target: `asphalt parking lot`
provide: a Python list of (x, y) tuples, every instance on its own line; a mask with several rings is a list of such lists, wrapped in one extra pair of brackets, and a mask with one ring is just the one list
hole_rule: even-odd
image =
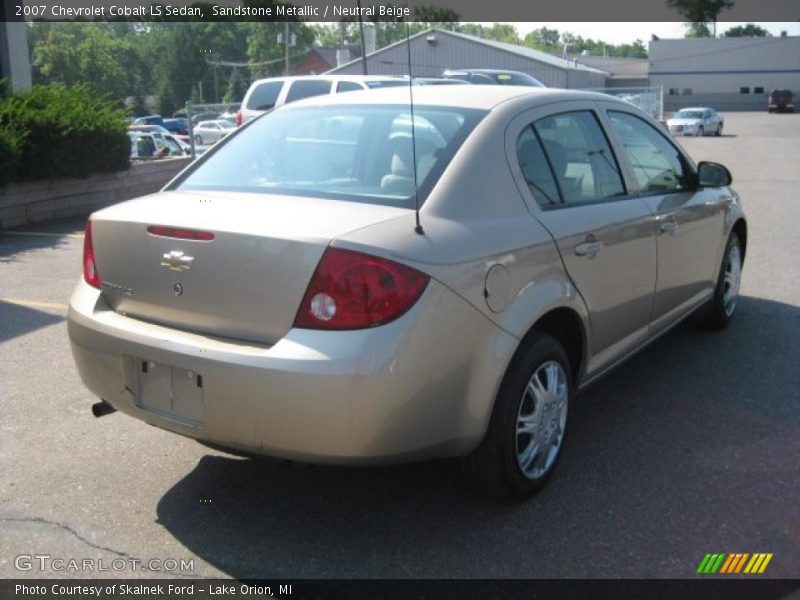
[[(68, 559), (194, 559), (194, 568), (177, 574), (199, 577), (665, 577), (691, 577), (706, 552), (773, 552), (765, 577), (800, 577), (800, 235), (800, 114), (727, 113), (724, 137), (680, 139), (696, 160), (715, 160), (729, 166), (749, 219), (749, 237), (738, 316), (730, 329), (710, 334), (683, 324), (580, 396), (571, 409), (571, 430), (558, 472), (538, 498), (523, 504), (495, 503), (464, 489), (454, 464), (444, 461), (387, 468), (300, 468), (278, 461), (241, 459), (219, 453), (119, 414), (95, 420), (89, 411), (93, 399), (77, 378), (68, 345), (64, 310), (80, 271), (83, 222), (76, 220), (46, 224), (0, 235), (0, 577), (98, 576), (97, 572), (18, 571), (15, 556), (41, 554)], [(150, 577), (158, 573), (128, 569), (101, 576)]]

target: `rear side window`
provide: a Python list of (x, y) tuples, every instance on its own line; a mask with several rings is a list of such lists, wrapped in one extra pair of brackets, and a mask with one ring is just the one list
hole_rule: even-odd
[(246, 108), (252, 110), (270, 110), (274, 107), (283, 85), (283, 81), (274, 81), (258, 85), (252, 92), (248, 100)]
[(291, 86), (286, 97), (286, 103), (288, 103), (310, 97), (328, 94), (331, 88), (331, 80), (316, 80), (300, 80), (292, 82)]
[(354, 82), (348, 81), (340, 81), (337, 85), (336, 91), (338, 93), (350, 91), (355, 91), (364, 89), (362, 86)]
[(639, 118), (628, 113), (609, 111), (609, 116), (613, 129), (620, 140), (633, 169), (642, 193), (659, 194), (685, 191), (691, 187), (688, 171), (680, 153), (659, 130)]
[(143, 137), (136, 140), (137, 148), (137, 153), (139, 157), (151, 157), (154, 155), (156, 150), (155, 145), (152, 139)]
[(577, 204), (596, 201), (625, 195), (626, 193), (618, 164), (600, 125), (593, 112), (588, 111), (578, 111), (545, 117), (533, 123), (535, 130), (541, 140), (559, 186), (565, 204)]
[(517, 143), (517, 155), (521, 171), (530, 191), (534, 198), (541, 207), (546, 208), (560, 203), (560, 196), (553, 172), (541, 144), (532, 127), (528, 126), (521, 134)]

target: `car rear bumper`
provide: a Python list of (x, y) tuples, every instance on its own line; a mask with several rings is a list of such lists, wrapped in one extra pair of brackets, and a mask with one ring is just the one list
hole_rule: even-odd
[[(68, 321), (72, 350), (80, 376), (91, 391), (122, 412), (166, 430), (230, 449), (316, 463), (371, 463), (394, 462), (466, 454), (477, 445), (484, 434), (499, 381), (518, 342), (445, 287), (432, 280), (421, 299), (409, 312), (390, 324), (366, 330), (331, 332), (294, 329), (272, 347), (196, 334), (126, 317), (109, 309), (99, 291), (81, 281), (71, 298)], [(183, 411), (155, 410), (153, 404), (170, 407), (171, 390), (162, 398), (149, 397), (140, 374), (143, 362), (184, 375), (201, 375), (203, 390), (190, 393), (201, 398), (190, 418)]]

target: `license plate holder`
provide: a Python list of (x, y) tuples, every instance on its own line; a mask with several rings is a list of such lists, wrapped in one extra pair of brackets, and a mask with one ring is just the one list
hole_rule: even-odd
[(191, 426), (201, 426), (204, 422), (204, 384), (202, 376), (194, 371), (141, 359), (137, 359), (137, 373), (138, 393), (136, 402), (139, 407), (157, 415)]

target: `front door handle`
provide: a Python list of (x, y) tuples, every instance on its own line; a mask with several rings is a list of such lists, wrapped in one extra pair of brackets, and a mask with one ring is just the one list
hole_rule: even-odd
[(675, 231), (678, 227), (678, 222), (672, 217), (670, 217), (661, 221), (659, 225), (659, 229), (660, 233), (671, 233)]
[(577, 256), (594, 256), (603, 246), (602, 242), (598, 241), (587, 241), (576, 245), (574, 251)]

